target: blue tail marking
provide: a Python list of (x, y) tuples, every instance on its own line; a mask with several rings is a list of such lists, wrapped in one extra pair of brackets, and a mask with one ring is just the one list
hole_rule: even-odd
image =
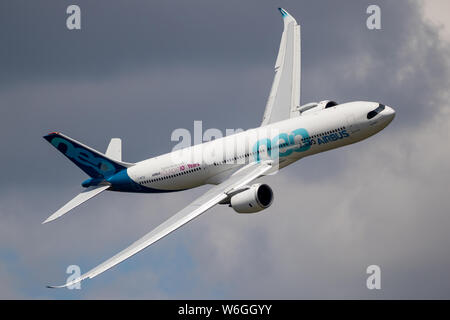
[(45, 139), (88, 175), (93, 178), (100, 179), (106, 179), (127, 168), (118, 162), (105, 156), (105, 155), (69, 137), (57, 132), (53, 132), (43, 137)]

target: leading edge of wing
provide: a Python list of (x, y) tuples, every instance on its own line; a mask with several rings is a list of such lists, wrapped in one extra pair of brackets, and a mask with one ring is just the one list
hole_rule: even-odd
[(47, 288), (62, 288), (72, 286), (88, 278), (92, 278), (113, 267), (154, 243), (200, 215), (212, 207), (228, 197), (228, 193), (240, 188), (250, 182), (272, 169), (272, 162), (267, 161), (249, 164), (243, 168), (237, 173), (222, 183), (212, 188), (176, 214), (132, 244), (128, 247), (109, 259), (77, 278), (63, 285), (57, 286), (47, 286)]

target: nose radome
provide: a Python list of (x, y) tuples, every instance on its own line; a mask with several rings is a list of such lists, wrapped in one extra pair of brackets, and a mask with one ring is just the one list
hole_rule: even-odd
[(388, 106), (386, 106), (385, 112), (386, 116), (387, 116), (391, 119), (393, 119), (395, 116), (395, 110), (392, 108)]

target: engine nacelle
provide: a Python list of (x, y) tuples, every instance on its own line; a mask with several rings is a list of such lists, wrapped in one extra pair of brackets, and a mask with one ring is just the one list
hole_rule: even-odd
[(273, 193), (271, 188), (266, 184), (254, 184), (248, 189), (237, 194), (232, 196), (230, 200), (230, 205), (236, 212), (241, 213), (253, 213), (258, 212), (267, 208), (272, 204), (273, 200)]

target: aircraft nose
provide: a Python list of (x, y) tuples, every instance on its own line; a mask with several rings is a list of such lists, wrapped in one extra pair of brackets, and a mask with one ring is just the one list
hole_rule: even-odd
[(388, 106), (386, 106), (385, 111), (385, 116), (390, 120), (388, 121), (392, 121), (394, 118), (396, 113), (394, 109)]

